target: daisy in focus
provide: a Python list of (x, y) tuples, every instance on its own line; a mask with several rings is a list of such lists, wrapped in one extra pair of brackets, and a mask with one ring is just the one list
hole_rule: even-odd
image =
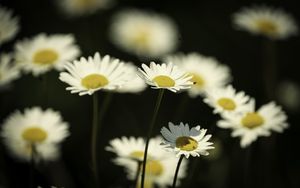
[(47, 35), (42, 33), (36, 36), (31, 39), (26, 39), (17, 43), (15, 46), (15, 54), (16, 62), (20, 64), (26, 72), (31, 72), (34, 76), (38, 76), (52, 69), (55, 69), (59, 71), (63, 70), (65, 64), (68, 61), (74, 60), (80, 53), (80, 49), (75, 43), (75, 39), (73, 35), (69, 34), (57, 34)]
[(12, 56), (9, 54), (0, 54), (0, 88), (8, 84), (14, 80), (20, 77), (20, 68), (14, 64), (12, 64)]
[(146, 84), (144, 80), (139, 76), (138, 75), (138, 69), (134, 64), (130, 63), (124, 63), (124, 68), (126, 68), (126, 74), (128, 74), (128, 81), (117, 89), (116, 92), (123, 93), (139, 93), (145, 90), (146, 88)]
[(180, 54), (166, 57), (166, 61), (172, 62), (176, 65), (181, 69), (187, 72), (192, 76), (192, 80), (191, 80), (194, 84), (191, 89), (187, 90), (190, 97), (196, 97), (200, 95), (204, 95), (206, 91), (217, 88), (224, 87), (231, 79), (230, 71), (229, 67), (218, 62), (215, 58), (209, 57), (204, 56), (197, 53), (191, 53), (184, 55), (185, 54)]
[(175, 153), (177, 157), (184, 155), (188, 159), (190, 155), (194, 157), (200, 157), (200, 155), (209, 155), (209, 152), (207, 150), (213, 149), (215, 148), (211, 145), (214, 144), (212, 142), (208, 142), (211, 137), (211, 135), (206, 135), (206, 129), (200, 129), (200, 126), (197, 126), (190, 129), (189, 125), (187, 124), (183, 124), (182, 122), (178, 125), (174, 125), (173, 123), (169, 122), (168, 127), (169, 125), (169, 129), (168, 130), (165, 126), (161, 129), (161, 133), (165, 140), (162, 144), (163, 145), (164, 145), (166, 149)]
[(56, 2), (60, 7), (62, 11), (63, 11), (70, 16), (78, 16), (90, 14), (94, 13), (98, 10), (108, 8), (111, 4), (114, 1), (112, 0), (57, 0)]
[(35, 160), (52, 160), (56, 159), (59, 155), (59, 144), (69, 135), (68, 124), (62, 120), (60, 113), (52, 110), (53, 109), (48, 109), (44, 111), (39, 107), (34, 107), (25, 109), (24, 113), (17, 111), (10, 115), (3, 123), (2, 128), (1, 135), (3, 139), (5, 144), (11, 153), (17, 157), (21, 159), (29, 161), (31, 158), (34, 149), (36, 156)]
[(239, 29), (248, 31), (253, 34), (259, 35), (263, 35), (273, 40), (278, 39), (284, 39), (297, 34), (298, 32), (298, 28), (294, 18), (287, 13), (282, 10), (270, 7), (264, 6), (254, 6), (250, 8), (245, 8), (238, 12), (233, 15), (233, 20), (235, 27)]
[(192, 76), (187, 73), (187, 72), (180, 70), (177, 66), (172, 63), (164, 64), (166, 63), (160, 64), (162, 65), (154, 63), (156, 62), (151, 62), (149, 67), (143, 63), (142, 66), (143, 69), (138, 69), (140, 73), (139, 75), (145, 80), (148, 85), (152, 86), (153, 89), (167, 89), (173, 92), (176, 92), (183, 89), (190, 89), (193, 84), (192, 80)]
[(234, 137), (241, 137), (240, 144), (242, 148), (249, 146), (253, 142), (260, 136), (270, 136), (272, 131), (282, 133), (284, 129), (288, 127), (288, 123), (286, 122), (287, 118), (286, 114), (282, 111), (281, 107), (278, 106), (273, 102), (268, 103), (268, 104), (261, 106), (257, 111), (255, 107), (255, 103), (254, 99), (251, 99), (247, 106), (248, 109), (242, 113), (234, 114), (233, 113), (223, 114), (223, 120), (218, 121), (217, 125), (221, 128), (230, 128), (233, 130), (232, 135)]
[(113, 18), (112, 23), (110, 30), (110, 36), (111, 40), (114, 44), (122, 49), (127, 52), (135, 54), (139, 56), (146, 57), (156, 58), (171, 52), (176, 48), (178, 39), (177, 29), (174, 23), (166, 16), (153, 13), (136, 10), (124, 10), (119, 13)]
[[(161, 187), (165, 187), (172, 184), (173, 176), (176, 168), (177, 158), (169, 152), (165, 151), (163, 147), (160, 145), (162, 138), (160, 137), (157, 137), (150, 139), (147, 162), (146, 167), (146, 172), (145, 187), (150, 188), (157, 186)], [(105, 149), (112, 152), (113, 152), (118, 156), (114, 159), (114, 163), (121, 166), (125, 167), (127, 174), (128, 179), (134, 180), (137, 172), (137, 161), (142, 162), (144, 153), (145, 143), (144, 138), (138, 137), (140, 138), (128, 137), (130, 138), (124, 137), (120, 138), (117, 138), (110, 141), (110, 145)], [(186, 161), (183, 161), (182, 169), (177, 177), (181, 178), (185, 177), (187, 165)], [(140, 185), (140, 183), (137, 184)]]
[(19, 30), (19, 19), (18, 17), (14, 17), (12, 16), (12, 12), (6, 8), (0, 5), (0, 46), (4, 43), (14, 38)]
[(204, 102), (206, 103), (213, 108), (214, 108), (213, 113), (217, 113), (221, 114), (226, 113), (237, 113), (245, 111), (248, 109), (246, 105), (250, 98), (242, 91), (238, 92), (230, 85), (226, 86), (228, 87), (222, 88), (216, 88), (206, 93), (206, 97), (204, 98)]
[(91, 57), (85, 58), (81, 57), (79, 61), (77, 59), (72, 63), (67, 63), (65, 66), (67, 72), (60, 73), (59, 79), (64, 82), (71, 85), (65, 89), (69, 90), (73, 93), (79, 93), (80, 96), (88, 94), (91, 95), (95, 92), (102, 89), (107, 90), (115, 90), (120, 87), (127, 82), (130, 78), (126, 72), (126, 68), (124, 68), (124, 63), (118, 59), (112, 58), (108, 55), (101, 57), (98, 51), (93, 57), (89, 56)]

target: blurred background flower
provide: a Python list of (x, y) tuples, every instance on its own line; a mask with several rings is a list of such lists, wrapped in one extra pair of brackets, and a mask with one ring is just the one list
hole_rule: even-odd
[(229, 82), (231, 78), (230, 71), (229, 67), (218, 62), (215, 58), (211, 57), (206, 57), (200, 54), (196, 53), (190, 53), (186, 55), (182, 54), (166, 57), (167, 61), (173, 62), (176, 65), (181, 69), (186, 71), (192, 76), (192, 80), (191, 80), (194, 84), (190, 90), (187, 90), (190, 97), (195, 97), (200, 95), (204, 95), (207, 90), (217, 88), (224, 86)]
[(19, 30), (19, 18), (15, 16), (14, 18), (13, 15), (12, 11), (0, 5), (0, 41), (0, 45), (5, 42), (10, 40), (13, 39)]
[[(263, 1), (253, 0), (237, 1), (233, 0), (223, 1), (181, 1), (167, 0), (163, 2), (155, 0), (91, 0), (85, 1), (67, 0), (63, 1), (37, 0), (22, 1), (18, 0), (0, 0), (2, 12), (11, 12), (8, 20), (16, 32), (9, 31), (9, 27), (0, 26), (0, 54), (11, 54), (9, 61), (1, 59), (1, 64), (0, 79), (7, 80), (0, 88), (0, 129), (2, 130), (7, 117), (17, 110), (38, 106), (59, 111), (64, 121), (68, 122), (71, 135), (61, 143), (61, 157), (53, 161), (41, 162), (36, 170), (36, 185), (74, 188), (81, 187), (91, 187), (90, 143), (92, 110), (91, 97), (87, 95), (80, 97), (65, 91), (67, 85), (59, 80), (59, 72), (66, 72), (64, 65), (82, 57), (94, 56), (95, 52), (119, 59), (124, 62), (124, 68), (128, 74), (128, 84), (111, 91), (99, 92), (99, 110), (106, 105), (96, 153), (100, 160), (98, 164), (102, 187), (114, 188), (121, 187), (132, 187), (132, 180), (128, 179), (129, 170), (110, 161), (118, 156), (104, 149), (112, 139), (124, 137), (145, 138), (151, 113), (152, 114), (157, 91), (145, 86), (145, 82), (134, 73), (142, 64), (150, 65), (151, 60), (158, 64), (166, 63), (166, 57), (172, 57), (175, 65), (181, 68), (189, 59), (200, 60), (206, 63), (195, 63), (184, 71), (195, 75), (193, 82), (198, 83), (190, 89), (179, 93), (166, 92), (152, 136), (159, 134), (160, 129), (170, 121), (175, 123), (185, 122), (191, 125), (199, 125), (213, 135), (212, 141), (216, 149), (210, 151), (210, 155), (199, 158), (189, 158), (189, 162), (186, 166), (186, 174), (180, 180), (180, 187), (209, 187), (213, 188), (240, 187), (300, 187), (299, 175), (300, 171), (299, 154), (297, 150), (300, 116), (298, 95), (299, 77), (298, 69), (300, 42), (297, 34), (300, 16), (297, 1), (281, 1), (277, 0)], [(270, 136), (260, 136), (245, 149), (240, 146), (241, 137), (231, 138), (232, 129), (221, 129), (215, 124), (222, 119), (232, 123), (223, 117), (223, 111), (213, 113), (217, 106), (209, 105), (202, 100), (215, 101), (223, 97), (232, 99), (237, 105), (241, 102), (242, 107), (247, 97), (240, 100), (234, 97), (243, 93), (254, 99), (256, 108), (250, 112), (258, 113), (266, 119), (265, 123), (279, 122), (284, 133), (280, 134), (270, 130)], [(13, 80), (7, 77), (14, 70), (16, 59), (15, 47), (17, 43), (27, 41), (29, 46), (23, 47), (26, 56), (32, 64), (32, 57), (37, 51), (29, 55), (34, 40), (43, 33), (45, 42), (54, 35), (66, 35), (75, 40), (61, 51), (55, 52), (64, 54), (71, 49), (77, 48), (81, 53), (59, 64), (64, 68), (59, 70), (53, 65), (38, 70), (40, 76), (34, 77), (32, 69), (26, 74), (16, 73)], [(30, 176), (28, 164), (15, 159), (2, 139), (0, 143), (0, 187), (29, 187), (28, 180)], [(244, 9), (251, 13), (250, 19), (263, 18), (277, 28), (276, 37), (270, 37), (267, 31), (254, 33), (246, 28), (236, 24), (235, 16), (245, 14)], [(163, 187), (153, 179), (146, 182), (151, 186)], [(113, 99), (106, 106), (108, 93), (113, 94)], [(60, 49), (61, 44), (55, 42), (51, 49)], [(270, 112), (261, 114), (260, 110), (267, 107)], [(222, 105), (230, 108), (230, 104), (223, 100)], [(200, 88), (201, 77), (205, 81), (204, 86)], [(129, 29), (128, 20), (132, 21), (133, 28)], [(1, 37), (14, 34), (4, 41)], [(273, 85), (265, 91), (269, 81)], [(262, 8), (269, 15), (264, 17), (266, 13), (260, 13)], [(127, 69), (127, 65), (130, 61), (133, 66)], [(0, 16), (0, 24), (4, 17), (7, 21), (6, 16)], [(273, 63), (264, 63), (271, 59)], [(118, 26), (119, 31), (112, 30)], [(217, 158), (213, 158), (215, 150)], [(138, 37), (132, 41), (132, 36)], [(293, 84), (286, 84), (285, 80)]]
[(10, 54), (0, 54), (0, 88), (2, 88), (4, 87), (11, 82), (19, 77), (20, 77), (20, 67), (13, 63), (12, 60), (12, 55)]
[(67, 61), (71, 61), (80, 55), (80, 51), (79, 47), (75, 44), (75, 40), (74, 36), (70, 34), (68, 35), (59, 34), (55, 34), (47, 36), (47, 35), (42, 33), (36, 36), (31, 39), (25, 39), (16, 43), (15, 48), (15, 59), (16, 63), (21, 65), (25, 72), (31, 72), (35, 76), (42, 74), (52, 69), (55, 69), (60, 71), (63, 70), (64, 66)]
[(143, 57), (156, 58), (171, 52), (176, 48), (178, 40), (178, 36), (177, 29), (175, 25), (171, 19), (166, 16), (154, 13), (149, 12), (145, 12), (138, 10), (131, 9), (127, 10), (124, 10), (120, 12), (113, 18), (112, 23), (110, 30), (110, 36), (111, 40), (115, 45), (128, 52)]
[[(161, 142), (163, 141), (161, 137), (150, 138), (148, 156), (146, 167), (145, 187), (150, 188), (154, 188), (156, 185), (160, 187), (166, 187), (172, 184), (174, 174), (176, 165), (178, 159), (171, 153), (164, 150), (163, 146), (161, 146)], [(133, 181), (133, 188), (136, 182), (138, 188), (140, 184), (140, 176), (138, 176), (138, 181), (134, 181), (136, 177), (137, 179), (138, 168), (141, 168), (141, 162), (143, 158), (145, 143), (143, 138), (125, 137), (120, 138), (122, 139), (117, 138), (110, 141), (110, 145), (106, 149), (115, 153), (118, 156), (112, 161), (116, 164), (125, 167), (125, 171), (127, 172), (127, 177)], [(180, 179), (186, 176), (187, 161), (183, 161), (182, 168), (179, 174), (179, 179)]]
[(62, 121), (62, 118), (59, 112), (54, 111), (51, 109), (46, 109), (44, 112), (40, 107), (26, 108), (23, 115), (19, 110), (15, 112), (6, 119), (2, 127), (1, 135), (7, 147), (12, 154), (21, 159), (25, 160), (30, 161), (31, 157), (36, 157), (33, 159), (37, 161), (44, 160), (55, 160), (59, 155), (59, 145), (68, 135), (69, 137), (68, 124)]
[(87, 15), (94, 13), (100, 9), (104, 9), (109, 7), (113, 2), (115, 0), (56, 0), (56, 2), (59, 7), (64, 14), (70, 17), (86, 16)]
[(298, 34), (298, 27), (295, 22), (294, 18), (284, 11), (283, 10), (270, 7), (266, 6), (253, 6), (252, 8), (248, 7), (243, 9), (239, 12), (234, 14), (233, 19), (235, 26), (239, 29), (246, 30), (254, 34), (260, 34), (265, 36), (271, 39), (284, 39), (290, 36)]

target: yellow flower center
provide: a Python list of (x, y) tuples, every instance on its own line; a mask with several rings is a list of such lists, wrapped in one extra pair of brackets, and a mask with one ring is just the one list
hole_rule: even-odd
[(132, 44), (134, 47), (138, 47), (143, 49), (147, 49), (149, 45), (150, 37), (149, 32), (144, 26), (142, 27), (137, 29), (137, 31), (132, 37)]
[(151, 176), (160, 176), (163, 172), (163, 167), (161, 163), (159, 161), (155, 160), (149, 160), (148, 162), (147, 160), (146, 169), (146, 175)]
[(105, 76), (98, 74), (91, 74), (89, 75), (84, 77), (81, 81), (82, 86), (83, 86), (88, 89), (94, 89), (98, 88), (103, 87), (108, 84), (109, 81), (108, 80)]
[(175, 81), (171, 78), (169, 76), (161, 75), (160, 76), (156, 76), (153, 80), (159, 87), (173, 87), (175, 85)]
[(44, 141), (47, 137), (48, 136), (46, 131), (38, 127), (32, 127), (25, 129), (22, 134), (22, 138), (27, 141), (31, 143), (39, 143)]
[(241, 121), (242, 125), (250, 129), (251, 129), (261, 126), (264, 122), (264, 121), (263, 117), (259, 114), (255, 112), (250, 112), (252, 113), (247, 113), (245, 117), (243, 117)]
[(59, 56), (57, 52), (51, 49), (42, 49), (44, 50), (40, 50), (36, 52), (33, 58), (34, 63), (41, 65), (49, 65), (54, 64), (56, 60), (57, 60)]
[(189, 74), (193, 76), (191, 80), (194, 84), (194, 87), (201, 88), (204, 86), (205, 82), (202, 76), (196, 73), (191, 73)]
[(131, 157), (138, 160), (143, 160), (144, 152), (142, 151), (136, 151), (132, 152), (128, 155)]
[(263, 33), (267, 35), (276, 35), (278, 31), (278, 27), (277, 26), (274, 22), (267, 20), (261, 20), (257, 21), (257, 26), (259, 30)]
[(184, 136), (180, 137), (179, 136), (176, 140), (176, 147), (182, 150), (187, 151), (191, 151), (195, 150), (198, 146), (198, 142), (194, 139), (190, 137)]
[(235, 110), (236, 106), (235, 102), (231, 99), (229, 98), (227, 98), (223, 97), (225, 98), (220, 98), (217, 102), (219, 106), (220, 106), (224, 109), (230, 111)]

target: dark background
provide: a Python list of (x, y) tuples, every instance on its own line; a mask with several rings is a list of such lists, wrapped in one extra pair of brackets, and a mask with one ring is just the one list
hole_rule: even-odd
[[(124, 52), (112, 45), (108, 38), (108, 29), (112, 16), (120, 10), (127, 7), (153, 11), (170, 16), (178, 26), (180, 35), (180, 43), (177, 52), (198, 52), (204, 55), (216, 57), (219, 61), (230, 66), (234, 79), (232, 83), (234, 87), (245, 92), (256, 99), (259, 106), (269, 102), (264, 95), (262, 80), (262, 61), (263, 57), (262, 42), (264, 38), (252, 35), (247, 32), (234, 30), (232, 26), (231, 15), (242, 7), (257, 4), (263, 4), (282, 8), (293, 15), (299, 24), (299, 8), (296, 1), (240, 1), (209, 1), (141, 0), (117, 0), (114, 6), (106, 10), (100, 10), (96, 13), (91, 15), (69, 19), (58, 10), (53, 0), (0, 0), (2, 5), (11, 9), (20, 17), (21, 30), (15, 39), (1, 46), (0, 52), (8, 52), (12, 50), (15, 41), (44, 32), (49, 34), (56, 33), (73, 33), (82, 51), (82, 57), (92, 55), (98, 50), (102, 55), (108, 54), (121, 59), (134, 62), (138, 65), (142, 63), (148, 63), (151, 59), (142, 59)], [(165, 92), (154, 134), (158, 134), (161, 127), (166, 126), (168, 121), (176, 123), (182, 121), (194, 126), (199, 124), (208, 129), (213, 136), (221, 140), (221, 155), (215, 159), (201, 158), (189, 159), (192, 164), (187, 173), (195, 172), (193, 176), (185, 179), (181, 184), (186, 187), (220, 188), (233, 187), (270, 187), (274, 188), (285, 187), (300, 187), (300, 160), (298, 140), (299, 136), (299, 111), (287, 111), (289, 119), (290, 127), (282, 134), (273, 133), (271, 137), (261, 137), (247, 149), (240, 149), (238, 138), (231, 138), (229, 130), (219, 129), (215, 125), (219, 117), (212, 114), (212, 110), (203, 103), (201, 97), (194, 99), (188, 99), (186, 104), (181, 105), (186, 97), (186, 93), (175, 94), (170, 92)], [(41, 163), (36, 170), (36, 184), (46, 187), (53, 185), (66, 188), (79, 187), (90, 187), (89, 183), (91, 179), (89, 148), (92, 111), (92, 101), (90, 96), (80, 97), (65, 90), (66, 85), (58, 80), (59, 72), (52, 71), (47, 74), (47, 94), (45, 95), (43, 80), (28, 74), (13, 82), (11, 86), (0, 92), (1, 105), (0, 110), (0, 122), (16, 109), (23, 109), (27, 107), (37, 106), (50, 107), (61, 112), (64, 120), (70, 123), (71, 136), (66, 139), (62, 146), (62, 157), (59, 161)], [(102, 149), (107, 145), (109, 140), (121, 136), (145, 136), (154, 106), (157, 91), (148, 89), (140, 94), (113, 94), (111, 103), (104, 118), (99, 140), (99, 148), (98, 152), (102, 187), (129, 187), (123, 168), (114, 165), (110, 162), (114, 155)], [(298, 36), (276, 42), (279, 72), (277, 80), (292, 80), (298, 83), (298, 69), (300, 42)], [(0, 142), (0, 187), (27, 187), (30, 169), (28, 164), (16, 160), (7, 154), (5, 147)], [(103, 91), (99, 92), (101, 102), (105, 95)]]

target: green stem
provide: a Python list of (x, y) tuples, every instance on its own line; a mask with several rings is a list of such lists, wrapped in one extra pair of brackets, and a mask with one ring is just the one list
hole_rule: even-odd
[(155, 123), (159, 109), (162, 99), (164, 93), (164, 89), (160, 89), (159, 94), (157, 98), (157, 99), (154, 111), (150, 124), (147, 137), (146, 139), (146, 143), (144, 153), (142, 169), (141, 186), (141, 188), (144, 188), (145, 172), (147, 157), (149, 142)]
[(176, 187), (176, 183), (177, 179), (180, 166), (182, 161), (184, 157), (184, 155), (181, 155), (178, 161), (175, 173), (174, 177), (173, 182), (172, 188), (175, 188)]
[(37, 156), (36, 149), (34, 144), (31, 144), (30, 148), (31, 147), (30, 163), (30, 172), (29, 187), (31, 188), (35, 188), (35, 174), (34, 176), (35, 172), (35, 159)]
[(138, 160), (137, 163), (137, 171), (136, 172), (134, 184), (134, 188), (137, 187), (138, 187), (138, 181), (141, 169), (142, 161)]
[(91, 151), (92, 165), (92, 169), (94, 176), (95, 183), (96, 187), (97, 187), (99, 183), (98, 176), (97, 156), (96, 152), (97, 144), (97, 142), (98, 122), (98, 95), (99, 94), (95, 93), (93, 95), (93, 122), (92, 129), (91, 146)]
[(97, 151), (97, 135), (99, 134), (101, 127), (101, 123), (107, 110), (112, 98), (112, 93), (110, 92), (108, 92), (104, 98), (104, 100), (99, 114), (98, 111), (99, 110), (98, 103), (98, 97), (97, 93), (94, 93), (93, 96), (93, 121), (92, 134), (91, 147), (92, 167), (93, 172), (94, 176), (96, 188), (97, 187), (101, 186), (100, 185), (98, 173), (98, 168)]

